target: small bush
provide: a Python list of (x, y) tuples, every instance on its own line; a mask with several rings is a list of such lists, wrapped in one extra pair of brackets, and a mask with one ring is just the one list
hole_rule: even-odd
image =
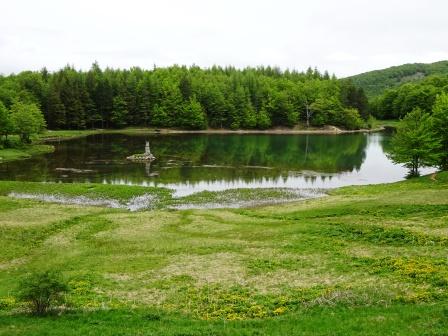
[(48, 271), (38, 273), (34, 273), (24, 278), (20, 284), (19, 291), (19, 298), (30, 305), (31, 312), (36, 315), (44, 315), (55, 305), (62, 303), (64, 293), (68, 292), (68, 287), (62, 279), (59, 273)]
[(345, 108), (347, 109), (343, 109), (342, 116), (341, 124), (348, 129), (358, 129), (362, 128), (364, 123), (362, 119), (359, 114), (358, 110), (351, 108)]

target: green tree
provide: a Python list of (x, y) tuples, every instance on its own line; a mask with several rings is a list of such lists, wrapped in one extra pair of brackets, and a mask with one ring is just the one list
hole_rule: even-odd
[(149, 83), (142, 81), (140, 81), (137, 86), (136, 90), (137, 98), (137, 105), (136, 110), (132, 119), (134, 120), (134, 125), (148, 126), (150, 118), (151, 110), (152, 105), (151, 98), (148, 87), (149, 87)]
[(243, 128), (250, 129), (256, 128), (257, 124), (257, 117), (256, 112), (251, 102), (249, 101), (248, 101), (244, 108), (243, 112), (242, 125)]
[(311, 118), (307, 118), (307, 126), (311, 125), (316, 126), (322, 126), (326, 124), (327, 124), (329, 118), (328, 117), (328, 113), (329, 109), (331, 109), (330, 103), (327, 99), (323, 98), (318, 98), (311, 104), (309, 108), (312, 112)]
[(45, 129), (46, 123), (43, 115), (37, 105), (33, 104), (25, 104), (20, 102), (16, 102), (11, 108), (11, 120), (14, 133), (19, 135), (22, 142), (29, 143), (30, 141), (30, 136), (41, 132)]
[(368, 107), (368, 100), (362, 88), (357, 88), (350, 79), (342, 81), (341, 86), (341, 100), (345, 106), (354, 108), (358, 110), (360, 115), (362, 119), (367, 120), (369, 116)]
[(118, 128), (122, 128), (126, 126), (126, 123), (128, 112), (126, 101), (120, 96), (117, 96), (113, 98), (113, 107), (110, 118), (111, 123), (114, 127)]
[(60, 98), (60, 94), (55, 86), (50, 86), (50, 92), (48, 93), (46, 114), (48, 123), (48, 126), (52, 129), (61, 129), (66, 127), (66, 113), (65, 106), (62, 102)]
[(224, 128), (226, 121), (226, 116), (228, 113), (227, 109), (226, 100), (222, 91), (216, 85), (212, 84), (206, 83), (201, 89), (198, 94), (198, 99), (203, 107), (208, 118), (208, 123), (211, 127), (220, 128)]
[(440, 165), (444, 170), (448, 169), (448, 96), (447, 92), (437, 96), (435, 103), (432, 110), (433, 122), (433, 128), (435, 132), (441, 141), (441, 150)]
[(440, 157), (440, 141), (433, 129), (433, 122), (431, 116), (423, 111), (419, 108), (415, 108), (412, 112), (408, 114), (400, 121), (395, 134), (392, 139), (388, 157), (395, 163), (403, 164), (410, 169), (410, 175), (415, 176), (419, 174), (419, 168), (422, 166), (432, 166), (438, 164)]
[(284, 92), (279, 92), (274, 95), (273, 98), (269, 104), (269, 111), (271, 116), (273, 125), (293, 127), (298, 121), (299, 114), (295, 109), (293, 104), (291, 103), (287, 93), (283, 91)]
[(8, 139), (8, 135), (12, 133), (13, 131), (13, 127), (9, 112), (8, 110), (0, 100), (0, 136), (4, 136), (7, 143)]
[(343, 126), (348, 129), (359, 129), (363, 127), (364, 123), (357, 109), (353, 108), (344, 108), (341, 113), (342, 117), (341, 119), (342, 125), (340, 126)]
[[(304, 117), (307, 127), (309, 127), (312, 122), (311, 120), (314, 113), (313, 108), (313, 104), (316, 100), (321, 89), (320, 81), (310, 80), (302, 83), (299, 83), (295, 89), (295, 96), (297, 96), (297, 107), (302, 109)], [(309, 71), (312, 69), (308, 67), (307, 75), (309, 75)]]
[(72, 129), (85, 129), (85, 113), (81, 98), (82, 92), (81, 94), (84, 84), (82, 76), (74, 69), (68, 66), (59, 72), (58, 77), (58, 82), (60, 99), (65, 107), (65, 113), (66, 127)]
[(266, 112), (266, 108), (262, 107), (258, 113), (257, 116), (257, 127), (261, 129), (268, 129), (270, 126), (271, 128), (271, 120), (269, 115), (267, 111)]
[(152, 125), (162, 127), (166, 125), (166, 122), (168, 118), (168, 116), (164, 108), (164, 107), (161, 106), (157, 104), (153, 107), (153, 112), (151, 116), (151, 123)]
[(192, 95), (192, 84), (191, 77), (187, 75), (184, 75), (180, 80), (179, 85), (179, 89), (182, 95), (183, 99), (184, 100), (188, 101)]
[(193, 97), (186, 103), (185, 102), (182, 109), (181, 126), (190, 129), (203, 129), (207, 128), (206, 116), (205, 115), (204, 110), (201, 105), (196, 99), (197, 98)]
[(89, 127), (93, 129), (98, 122), (101, 121), (101, 116), (99, 115), (95, 105), (87, 90), (88, 89), (86, 89), (82, 91), (81, 96), (81, 100), (85, 114), (85, 119), (86, 125), (91, 126)]

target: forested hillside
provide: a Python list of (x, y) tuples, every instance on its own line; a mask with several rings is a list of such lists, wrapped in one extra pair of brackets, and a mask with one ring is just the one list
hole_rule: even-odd
[(0, 100), (8, 109), (17, 101), (25, 103), (35, 103), (43, 112), (49, 129), (121, 128), (128, 126), (175, 127), (190, 129), (219, 128), (242, 129), (263, 129), (280, 126), (293, 127), (299, 122), (315, 126), (329, 124), (353, 129), (362, 127), (367, 117), (367, 100), (362, 89), (358, 89), (349, 81), (342, 81), (316, 70), (309, 69), (305, 72), (287, 71), (269, 67), (238, 69), (231, 67), (213, 67), (209, 69), (175, 66), (147, 70), (132, 68), (128, 70), (102, 69), (95, 62), (89, 71), (80, 71), (68, 66), (52, 74), (45, 69), (38, 72), (27, 71), (14, 75), (0, 76)]
[(372, 71), (349, 77), (356, 86), (363, 88), (368, 98), (373, 98), (382, 94), (387, 89), (396, 87), (402, 84), (420, 80), (431, 75), (441, 75), (448, 74), (448, 61), (442, 61), (428, 64), (421, 63), (407, 64), (395, 66), (385, 69)]
[(438, 95), (442, 93), (448, 93), (448, 75), (443, 76), (430, 76), (422, 80), (416, 82), (404, 84), (396, 88), (386, 90), (382, 95), (370, 101), (370, 112), (376, 117), (380, 119), (396, 119), (401, 118), (416, 108), (418, 108), (425, 112), (431, 113), (434, 104)]

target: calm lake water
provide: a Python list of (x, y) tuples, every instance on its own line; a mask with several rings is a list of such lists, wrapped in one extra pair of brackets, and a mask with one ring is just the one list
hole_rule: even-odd
[[(342, 135), (303, 135), (233, 134), (229, 135), (207, 134), (193, 134), (134, 136), (115, 134), (103, 134), (53, 143), (57, 147), (54, 153), (38, 156), (27, 160), (0, 164), (0, 179), (11, 180), (72, 182), (88, 182), (168, 187), (174, 189), (178, 196), (204, 190), (214, 191), (235, 188), (279, 187), (294, 188), (331, 188), (340, 186), (392, 182), (404, 179), (407, 173), (407, 169), (390, 161), (385, 154), (390, 136), (384, 133), (363, 134), (359, 133)], [(144, 151), (145, 139), (150, 141), (152, 153), (158, 158), (151, 163), (134, 163), (126, 160), (127, 156)], [(423, 169), (421, 173), (430, 173), (432, 169)], [(72, 168), (84, 170), (75, 172)]]

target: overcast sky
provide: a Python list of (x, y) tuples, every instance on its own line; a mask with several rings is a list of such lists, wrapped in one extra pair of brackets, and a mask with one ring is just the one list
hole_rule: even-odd
[(0, 73), (6, 74), (26, 70), (36, 70), (45, 66), (52, 71), (71, 63), (77, 68), (88, 69), (96, 59), (102, 67), (125, 67), (138, 66), (146, 68), (176, 64), (197, 65), (207, 68), (213, 64), (243, 66), (272, 65), (303, 70), (310, 66), (329, 71), (340, 77), (399, 64), (418, 62), (431, 62), (448, 59), (448, 0), (306, 0), (140, 0), (0, 0)]

